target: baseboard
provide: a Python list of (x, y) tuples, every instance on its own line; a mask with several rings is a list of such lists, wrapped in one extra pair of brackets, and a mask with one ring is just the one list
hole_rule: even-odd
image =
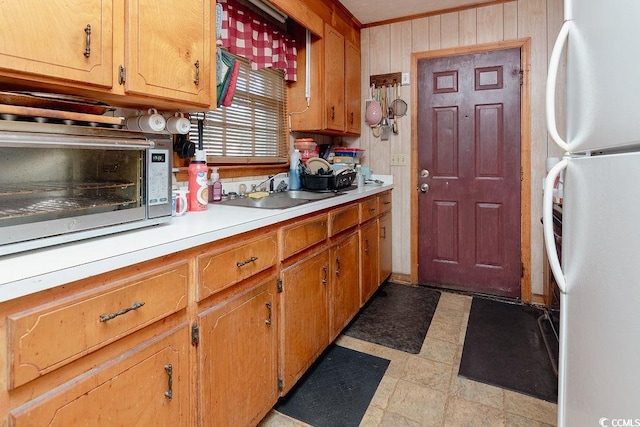
[(411, 279), (411, 275), (407, 274), (392, 273), (389, 278), (389, 281), (401, 284), (413, 284)]

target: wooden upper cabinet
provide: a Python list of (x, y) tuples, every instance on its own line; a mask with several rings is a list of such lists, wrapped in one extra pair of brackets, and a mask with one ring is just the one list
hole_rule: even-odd
[[(325, 22), (324, 38), (311, 38), (309, 61), (307, 64), (305, 37), (304, 32), (297, 33), (298, 47), (298, 81), (289, 84), (288, 104), (291, 114), (291, 127), (293, 131), (301, 131), (332, 135), (359, 135), (361, 118), (360, 95), (360, 49), (350, 38), (346, 38), (339, 30)], [(310, 94), (308, 105), (305, 93), (305, 76), (304, 69), (310, 67)]]
[(80, 82), (88, 85), (111, 88), (113, 84), (113, 0), (90, 1), (72, 0), (24, 0), (2, 2), (2, 12), (0, 16), (1, 35), (0, 40), (0, 73), (23, 76), (35, 79), (46, 77), (62, 81)]
[(178, 3), (171, 0), (128, 0), (127, 5), (125, 63), (126, 72), (125, 83), (125, 91), (129, 94), (149, 95), (208, 106), (210, 101), (211, 49), (211, 27), (212, 23), (210, 2), (206, 0), (184, 0)]
[(347, 133), (360, 135), (361, 131), (361, 66), (361, 52), (359, 46), (345, 39), (345, 95), (346, 109), (345, 124)]
[(324, 38), (325, 48), (324, 58), (325, 64), (325, 126), (327, 130), (341, 131), (345, 131), (345, 101), (344, 97), (345, 79), (345, 55), (344, 38), (336, 29), (325, 23), (325, 34)]

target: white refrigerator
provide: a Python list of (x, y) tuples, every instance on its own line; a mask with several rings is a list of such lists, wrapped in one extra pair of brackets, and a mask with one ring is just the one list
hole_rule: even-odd
[[(550, 136), (566, 153), (562, 161), (552, 168), (545, 181), (543, 216), (545, 243), (552, 270), (561, 291), (558, 426), (640, 426), (640, 0), (565, 0), (565, 21), (551, 55), (547, 85), (547, 123)], [(553, 185), (560, 173), (564, 174), (562, 248), (561, 261), (556, 253), (552, 224)], [(556, 93), (556, 79), (564, 51), (566, 55), (566, 131), (564, 136), (559, 135), (556, 126), (555, 98), (564, 95)]]

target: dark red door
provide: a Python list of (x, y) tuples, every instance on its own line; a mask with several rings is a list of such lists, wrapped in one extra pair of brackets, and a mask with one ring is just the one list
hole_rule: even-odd
[(510, 297), (520, 297), (521, 262), (520, 223), (520, 49), (498, 51), (419, 60), (417, 68), (418, 102), (417, 134), (418, 144), (419, 229), (419, 282), (425, 284)]

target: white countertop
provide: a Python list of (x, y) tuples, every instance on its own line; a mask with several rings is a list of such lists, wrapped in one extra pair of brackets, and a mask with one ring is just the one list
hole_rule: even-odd
[(342, 195), (286, 209), (263, 209), (239, 207), (210, 203), (206, 211), (188, 213), (181, 217), (174, 217), (169, 223), (27, 252), (0, 257), (0, 302), (16, 298), (67, 283), (166, 255), (263, 227), (364, 198), (393, 188), (392, 176), (373, 176), (383, 181), (384, 185), (368, 184), (364, 187), (351, 190)]

